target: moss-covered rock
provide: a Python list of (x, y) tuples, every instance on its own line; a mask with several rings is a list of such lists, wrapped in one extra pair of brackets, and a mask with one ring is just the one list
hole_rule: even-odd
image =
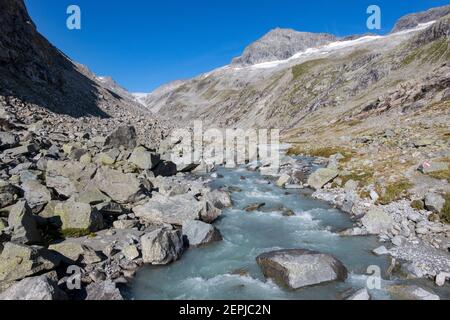
[(61, 222), (61, 228), (63, 232), (67, 232), (70, 230), (75, 230), (79, 231), (82, 230), (88, 232), (95, 232), (103, 227), (103, 219), (101, 214), (97, 210), (92, 208), (89, 204), (67, 201), (69, 202), (61, 203), (57, 204), (54, 211), (55, 215), (60, 218)]

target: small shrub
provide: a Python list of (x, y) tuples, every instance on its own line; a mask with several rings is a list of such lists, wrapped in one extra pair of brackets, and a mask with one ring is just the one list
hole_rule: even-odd
[(311, 60), (295, 66), (292, 69), (292, 71), (293, 79), (296, 80), (311, 71), (311, 69), (323, 63), (325, 63), (326, 59), (317, 59), (315, 60)]
[(423, 201), (421, 200), (415, 200), (411, 202), (411, 206), (412, 208), (420, 211), (425, 209), (425, 206)]
[(345, 157), (339, 161), (343, 163), (350, 161), (354, 155), (353, 151), (340, 147), (326, 147), (314, 149), (306, 149), (299, 146), (293, 146), (286, 152), (290, 156), (294, 156), (302, 154), (311, 156), (312, 157), (319, 157), (328, 158), (339, 153)]
[(384, 192), (382, 192), (381, 188), (382, 187), (378, 186), (377, 191), (380, 196), (379, 203), (385, 205), (395, 201), (397, 201), (407, 196), (408, 196), (408, 192), (412, 187), (412, 185), (407, 179), (403, 179), (396, 182), (390, 184), (386, 186)]
[(66, 230), (62, 230), (61, 233), (62, 237), (67, 238), (79, 238), (91, 235), (91, 231), (88, 229), (64, 229)]
[(446, 181), (450, 182), (450, 170), (443, 170), (441, 171), (433, 172), (428, 174), (429, 176), (439, 180), (448, 180)]
[(445, 204), (440, 215), (443, 222), (450, 223), (450, 193), (448, 193), (444, 196), (445, 200)]
[(344, 186), (348, 181), (352, 180), (358, 183), (360, 187), (368, 185), (373, 181), (373, 178), (375, 173), (374, 169), (370, 168), (363, 168), (365, 169), (360, 169), (353, 171), (348, 175), (344, 176), (342, 176), (343, 184)]

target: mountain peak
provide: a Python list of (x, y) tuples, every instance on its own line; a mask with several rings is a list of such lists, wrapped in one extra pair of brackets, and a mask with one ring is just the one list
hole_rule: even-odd
[(317, 33), (301, 32), (290, 29), (277, 28), (270, 31), (260, 39), (255, 42), (246, 48), (241, 56), (234, 59), (232, 64), (245, 66), (250, 65), (277, 60), (282, 60), (290, 58), (297, 53), (306, 49), (321, 46), (327, 44), (336, 40), (336, 37), (332, 35), (323, 33)]
[(411, 14), (401, 17), (397, 22), (392, 31), (392, 33), (414, 28), (421, 24), (426, 23), (437, 20), (450, 14), (450, 5), (445, 5), (447, 6), (438, 7), (430, 9), (426, 11)]

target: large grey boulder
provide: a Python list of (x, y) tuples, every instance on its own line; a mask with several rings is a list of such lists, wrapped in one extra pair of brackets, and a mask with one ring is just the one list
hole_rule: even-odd
[(172, 197), (168, 197), (156, 194), (143, 205), (134, 206), (133, 211), (137, 217), (145, 222), (154, 224), (163, 223), (182, 226), (185, 222), (193, 220), (199, 220), (201, 213), (203, 210), (203, 203), (198, 201), (191, 195), (187, 194), (183, 195), (179, 195)]
[(388, 287), (388, 292), (395, 298), (406, 300), (440, 300), (440, 297), (433, 292), (427, 290), (415, 285), (397, 285)]
[(423, 164), (419, 167), (419, 171), (425, 174), (428, 174), (446, 170), (448, 170), (450, 165), (448, 164), (450, 163), (436, 161), (433, 161), (429, 162), (425, 163), (427, 164)]
[(19, 139), (18, 136), (9, 132), (0, 132), (0, 150), (3, 150), (16, 147), (19, 143)]
[(62, 230), (84, 230), (94, 232), (101, 229), (103, 226), (103, 218), (101, 214), (94, 208), (92, 208), (89, 204), (70, 201), (69, 201), (56, 204), (54, 212), (55, 216), (59, 217), (61, 221), (61, 226)]
[(0, 181), (0, 208), (3, 208), (12, 205), (20, 194), (20, 190), (19, 189), (8, 182), (1, 180)]
[(82, 242), (72, 241), (70, 239), (59, 243), (49, 246), (49, 250), (59, 253), (62, 257), (63, 261), (69, 264), (78, 263), (82, 263), (87, 265), (97, 263), (103, 260), (102, 256), (89, 246), (83, 244)]
[(4, 244), (4, 248), (0, 256), (0, 283), (7, 283), (23, 279), (27, 277), (31, 276), (52, 270), (58, 266), (60, 262), (60, 260), (57, 255), (53, 252), (41, 247), (31, 247), (10, 242)]
[(119, 301), (124, 300), (123, 296), (122, 296), (120, 291), (117, 287), (115, 283), (110, 280), (99, 282), (95, 282), (89, 285), (86, 289), (87, 295), (85, 300), (92, 301)]
[(145, 190), (140, 180), (133, 173), (125, 174), (119, 171), (105, 167), (101, 167), (95, 176), (94, 180), (97, 188), (113, 200), (121, 204), (131, 203), (139, 201), (146, 197)]
[(36, 145), (32, 143), (24, 143), (26, 144), (13, 148), (4, 150), (0, 157), (4, 158), (8, 157), (11, 158), (15, 158), (21, 156), (30, 155), (38, 151), (39, 147)]
[(383, 232), (389, 231), (392, 227), (394, 222), (392, 217), (386, 212), (382, 209), (374, 206), (368, 212), (361, 220), (361, 222), (368, 232), (368, 233), (373, 235), (377, 235)]
[(135, 148), (128, 161), (143, 170), (149, 170), (153, 169), (157, 166), (160, 161), (160, 157), (153, 153), (149, 151), (144, 147), (140, 146), (140, 147)]
[(348, 273), (346, 268), (340, 261), (329, 255), (317, 252), (299, 249), (283, 250), (266, 253), (257, 257), (257, 262), (266, 278), (270, 278), (274, 280), (279, 284), (294, 290), (305, 287), (335, 281), (344, 281), (347, 277)]
[(308, 180), (308, 184), (313, 188), (317, 190), (321, 189), (327, 184), (331, 182), (336, 178), (337, 178), (339, 174), (337, 170), (325, 168), (321, 168), (316, 171), (310, 176)]
[(232, 207), (232, 200), (228, 192), (223, 191), (219, 190), (212, 190), (214, 191), (207, 192), (205, 197), (207, 201), (208, 201), (215, 207), (219, 209), (223, 209), (227, 208)]
[(54, 278), (55, 278), (56, 274), (54, 275), (45, 275), (34, 277), (24, 279), (16, 283), (5, 291), (0, 294), (0, 300), (30, 301), (40, 301), (63, 300), (67, 300), (67, 296), (66, 293), (59, 289)]
[(220, 241), (223, 239), (220, 231), (213, 226), (209, 224), (199, 221), (187, 221), (183, 226), (183, 234), (187, 239), (190, 246), (195, 247), (201, 246), (209, 244), (213, 242)]
[(165, 177), (159, 176), (150, 178), (150, 182), (151, 182), (155, 190), (159, 193), (166, 196), (173, 196), (185, 194), (189, 193), (191, 190), (191, 185), (185, 181), (176, 180), (174, 177)]
[(24, 190), (24, 194), (25, 198), (33, 213), (39, 213), (52, 198), (49, 190), (37, 180), (28, 180), (21, 185), (22, 189)]
[(72, 161), (57, 161), (51, 160), (47, 162), (47, 168), (45, 180), (47, 187), (55, 189), (58, 194), (64, 197), (69, 198), (84, 188), (84, 187), (93, 177), (97, 169), (95, 165), (89, 164), (84, 164), (80, 162)]
[(37, 227), (37, 224), (31, 210), (26, 201), (20, 201), (12, 207), (9, 214), (8, 221), (8, 226), (13, 229), (12, 240), (19, 243), (24, 244), (33, 244), (40, 243), (42, 240), (40, 232)]
[(111, 147), (118, 148), (123, 147), (127, 149), (134, 149), (137, 145), (137, 136), (135, 128), (131, 126), (123, 126), (118, 128), (106, 138), (105, 143), (105, 147)]
[(212, 223), (216, 221), (221, 215), (223, 211), (219, 209), (214, 206), (208, 201), (204, 200), (206, 201), (203, 201), (203, 209), (200, 213), (200, 220), (207, 223)]
[(437, 213), (440, 213), (443, 209), (445, 205), (445, 199), (440, 195), (436, 193), (428, 193), (425, 198), (425, 206), (427, 210)]
[(182, 233), (180, 230), (175, 230), (158, 229), (146, 234), (141, 237), (142, 255), (144, 263), (155, 265), (165, 265), (178, 260), (182, 255), (184, 248)]
[(100, 189), (96, 186), (95, 182), (92, 181), (87, 183), (85, 187), (73, 196), (72, 196), (71, 200), (78, 202), (85, 203), (93, 205), (97, 205), (111, 200), (109, 197), (99, 190)]

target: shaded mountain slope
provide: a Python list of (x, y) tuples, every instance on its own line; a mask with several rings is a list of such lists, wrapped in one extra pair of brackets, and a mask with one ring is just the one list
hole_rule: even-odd
[(8, 97), (20, 98), (22, 101), (44, 107), (51, 111), (77, 117), (84, 116), (94, 116), (107, 117), (113, 115), (118, 106), (125, 108), (135, 108), (134, 102), (127, 97), (122, 96), (103, 86), (88, 69), (72, 61), (42, 36), (38, 32), (27, 12), (23, 0), (0, 0), (0, 24), (2, 32), (0, 34), (0, 95)]

